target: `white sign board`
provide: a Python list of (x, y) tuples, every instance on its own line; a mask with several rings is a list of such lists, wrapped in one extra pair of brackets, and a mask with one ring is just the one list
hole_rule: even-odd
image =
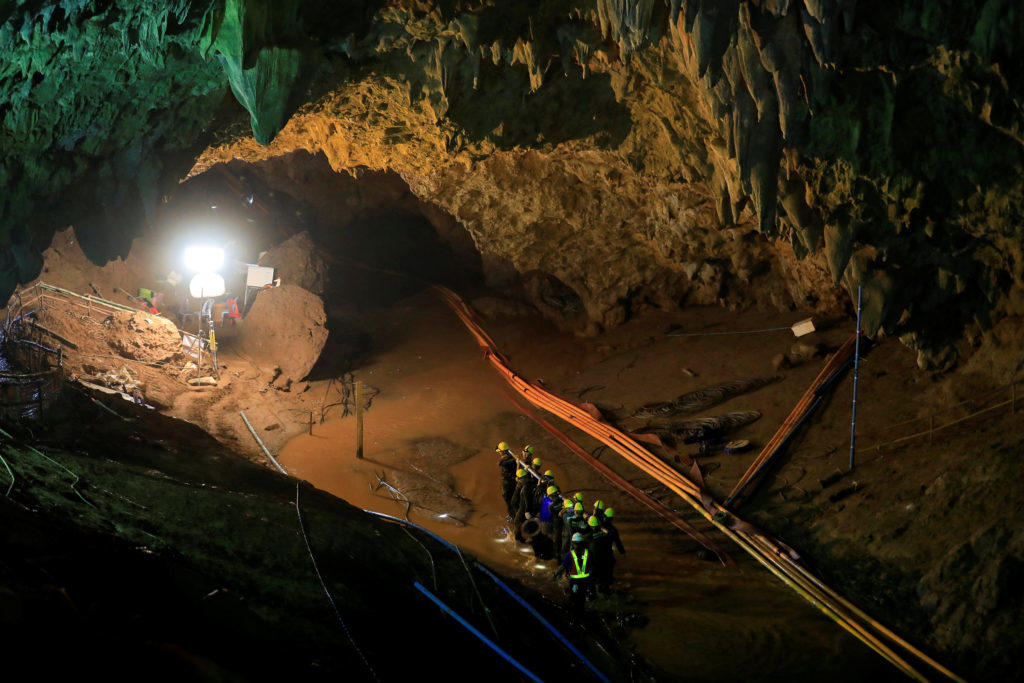
[(246, 286), (261, 288), (273, 284), (274, 278), (274, 268), (255, 265), (248, 265)]
[(812, 319), (808, 318), (792, 325), (791, 329), (795, 337), (800, 337), (810, 333), (815, 332), (815, 327)]

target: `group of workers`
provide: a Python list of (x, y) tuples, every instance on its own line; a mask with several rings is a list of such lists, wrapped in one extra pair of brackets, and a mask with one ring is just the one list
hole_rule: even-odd
[(625, 550), (614, 521), (615, 511), (601, 500), (594, 501), (591, 512), (587, 513), (583, 494), (578, 492), (571, 496), (563, 495), (551, 470), (542, 471), (542, 462), (530, 445), (525, 446), (517, 458), (505, 441), (497, 445), (502, 492), (517, 541), (530, 544), (539, 560), (556, 558), (561, 561), (554, 578), (566, 574), (571, 608), (578, 610), (597, 593), (609, 594), (614, 578), (615, 550), (624, 555)]

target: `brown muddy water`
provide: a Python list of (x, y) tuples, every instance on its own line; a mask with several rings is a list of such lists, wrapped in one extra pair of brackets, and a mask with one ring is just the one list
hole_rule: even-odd
[[(504, 386), (453, 314), (430, 294), (423, 292), (383, 309), (364, 311), (358, 324), (372, 335), (374, 354), (354, 375), (381, 391), (365, 416), (365, 460), (354, 459), (355, 419), (335, 417), (290, 440), (279, 453), (280, 462), (292, 473), (360, 507), (402, 517), (407, 505), (379, 481), (379, 476), (413, 502), (409, 518), (469, 551), (486, 563), (557, 600), (563, 600), (562, 586), (551, 580), (555, 562), (536, 562), (528, 548), (511, 540), (500, 495), (494, 444), (505, 439), (515, 448), (531, 442), (564, 491), (583, 491), (589, 504), (598, 497), (615, 507), (627, 554), (617, 562), (618, 595), (592, 605), (610, 616), (640, 614), (647, 624), (628, 630), (628, 641), (669, 680), (885, 680), (898, 678), (888, 665), (719, 536), (715, 539), (737, 561), (733, 568), (697, 558), (695, 543), (613, 488), (511, 405)], [(595, 341), (580, 342), (540, 321), (519, 318), (486, 322), (513, 365), (538, 377), (605, 381), (604, 393), (633, 404), (644, 403), (646, 387), (630, 387), (619, 364), (611, 363), (606, 377), (579, 374), (606, 351)], [(628, 478), (638, 479), (637, 472), (613, 454), (604, 454), (604, 461)], [(588, 449), (596, 445), (578, 433), (569, 433)], [(705, 367), (698, 355), (688, 359), (692, 367)], [(658, 364), (649, 355), (639, 362)]]

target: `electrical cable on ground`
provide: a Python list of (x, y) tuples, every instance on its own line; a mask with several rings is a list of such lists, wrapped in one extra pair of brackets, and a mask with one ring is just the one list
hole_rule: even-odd
[(11, 492), (13, 489), (15, 481), (15, 476), (9, 465), (2, 455), (0, 455), (0, 461), (4, 466), (7, 472), (11, 479), (9, 486), (5, 494), (6, 497), (9, 497)]
[[(80, 480), (80, 476), (59, 462), (48, 456), (43, 453), (29, 444), (20, 444), (33, 453), (59, 468), (73, 477), (70, 487), (72, 491), (82, 502), (91, 507), (96, 508), (94, 504), (87, 500), (76, 487)], [(11, 434), (0, 428), (0, 435), (12, 442), (16, 444), (16, 440)]]
[(361, 649), (357, 645), (336, 604), (321, 574), (308, 538), (301, 513), (299, 501), (299, 490), (300, 484), (297, 480), (296, 487), (295, 507), (301, 533), (305, 542), (315, 573), (322, 587), (341, 626), (353, 648), (357, 653), (374, 680), (380, 680)]
[(435, 591), (438, 591), (438, 585), (436, 567), (433, 556), (427, 547), (408, 530), (409, 529), (404, 526), (399, 527), (413, 540), (422, 548), (427, 555), (430, 563), (432, 575), (432, 579)]
[(455, 546), (456, 552), (465, 570), (467, 576), (484, 612), (484, 614), (495, 636), (498, 637), (498, 632), (491, 615), (491, 611), (484, 601), (470, 569), (459, 547)]

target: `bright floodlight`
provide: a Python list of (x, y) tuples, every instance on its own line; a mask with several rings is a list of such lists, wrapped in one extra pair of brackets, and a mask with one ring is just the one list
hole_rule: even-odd
[(222, 248), (210, 246), (190, 246), (185, 249), (184, 258), (186, 267), (190, 270), (203, 273), (217, 271), (223, 267), (224, 263), (224, 253)]
[(190, 294), (194, 298), (203, 299), (221, 296), (225, 293), (225, 282), (222, 276), (216, 273), (210, 272), (204, 272), (196, 275), (191, 281), (189, 285)]

